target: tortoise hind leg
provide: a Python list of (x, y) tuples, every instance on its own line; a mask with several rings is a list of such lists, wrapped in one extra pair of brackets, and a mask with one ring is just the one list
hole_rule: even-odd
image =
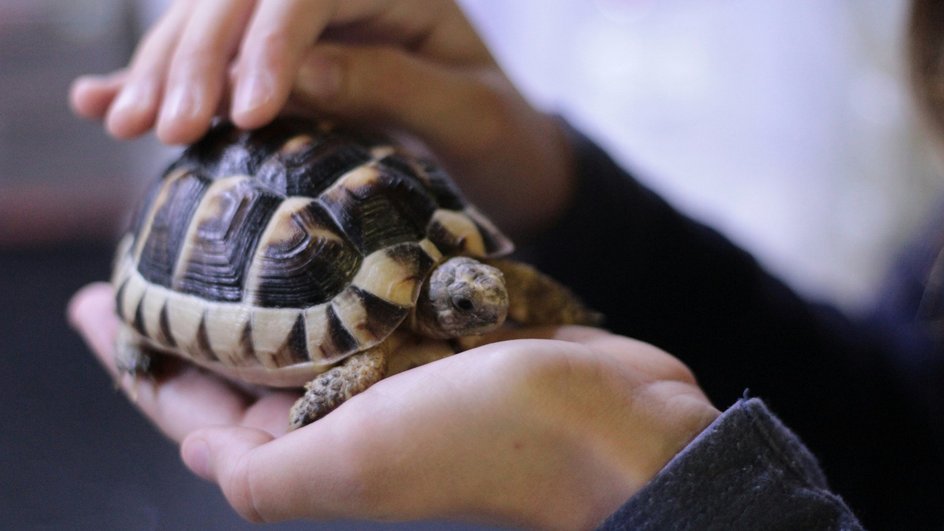
[(120, 376), (125, 374), (135, 377), (152, 375), (154, 357), (144, 345), (137, 339), (134, 331), (127, 325), (123, 324), (119, 329), (115, 343), (114, 361)]
[(490, 259), (485, 262), (501, 270), (505, 278), (505, 286), (508, 292), (509, 305), (508, 314), (509, 319), (521, 325), (530, 326), (575, 324), (592, 326), (601, 324), (604, 316), (584, 305), (568, 288), (528, 264), (507, 259)]
[(131, 382), (127, 389), (132, 401), (137, 400), (138, 382), (141, 377), (156, 383), (166, 372), (169, 367), (166, 362), (167, 356), (155, 349), (142, 342), (139, 335), (127, 324), (123, 324), (119, 327), (114, 346), (114, 361), (117, 371), (116, 388), (122, 387), (122, 379), (127, 376), (131, 378)]
[(291, 429), (296, 429), (311, 423), (328, 414), (348, 399), (366, 389), (381, 379), (386, 371), (388, 342), (384, 342), (363, 352), (351, 356), (340, 365), (321, 374), (305, 385), (306, 392), (292, 407), (289, 420)]

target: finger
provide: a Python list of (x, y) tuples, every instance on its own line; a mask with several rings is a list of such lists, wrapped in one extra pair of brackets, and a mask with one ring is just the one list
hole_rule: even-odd
[(696, 381), (693, 373), (682, 361), (654, 345), (631, 338), (587, 327), (569, 326), (560, 329), (558, 338), (582, 344), (596, 352), (606, 355), (618, 366), (656, 381), (670, 381), (692, 386), (697, 391)]
[(486, 80), (469, 72), (445, 67), (392, 47), (355, 47), (323, 44), (312, 47), (304, 58), (295, 82), (294, 96), (304, 105), (314, 110), (355, 121), (367, 121), (406, 130), (420, 137), (438, 154), (445, 158), (460, 159), (476, 157), (502, 136), (503, 113), (508, 104)]
[(79, 332), (100, 361), (137, 407), (171, 439), (179, 441), (194, 430), (217, 424), (247, 424), (278, 435), (287, 429), (288, 410), (296, 397), (293, 393), (274, 392), (256, 400), (221, 379), (187, 364), (174, 375), (157, 383), (145, 377), (129, 378), (119, 374), (114, 362), (115, 337), (120, 324), (114, 312), (114, 300), (112, 288), (107, 283), (96, 283), (83, 288), (73, 298), (68, 307), (69, 321)]
[(232, 507), (244, 518), (252, 522), (266, 522), (257, 510), (254, 495), (258, 488), (253, 482), (260, 472), (250, 457), (254, 450), (271, 441), (273, 437), (264, 431), (250, 428), (238, 427), (219, 427), (197, 432), (186, 438), (181, 445), (181, 458), (189, 469), (198, 476), (218, 484)]
[(329, 41), (394, 46), (445, 64), (458, 65), (494, 65), (494, 59), (456, 2), (438, 2), (434, 4), (427, 0), (401, 0), (394, 2), (379, 0), (350, 0), (340, 3), (331, 25), (323, 35)]
[(226, 81), (227, 69), (236, 52), (240, 38), (252, 12), (254, 0), (207, 0), (196, 3), (173, 54), (164, 88), (165, 94), (158, 117), (157, 134), (162, 141), (169, 144), (190, 143), (201, 137), (209, 127), (210, 121), (217, 110)]
[(109, 107), (127, 79), (127, 69), (122, 69), (103, 76), (83, 76), (74, 80), (69, 91), (70, 106), (74, 113), (82, 117), (90, 119), (103, 119)]
[(129, 138), (137, 136), (147, 131), (154, 125), (168, 66), (179, 36), (185, 25), (190, 6), (189, 1), (177, 1), (169, 8), (158, 22), (141, 41), (132, 60), (126, 82), (111, 104), (105, 119), (106, 129), (117, 138)]
[(236, 85), (234, 89), (232, 116), (233, 121), (241, 127), (249, 129), (261, 126), (273, 118), (286, 102), (302, 55), (329, 22), (336, 8), (337, 1), (285, 0), (262, 0), (257, 7), (241, 45)]
[(76, 293), (70, 301), (67, 308), (67, 318), (72, 327), (78, 331), (98, 359), (114, 378), (118, 373), (112, 354), (116, 335), (119, 324), (114, 312), (115, 304), (111, 285), (104, 282), (97, 282), (84, 287)]
[(549, 339), (579, 343), (582, 343), (605, 338), (613, 337), (613, 334), (603, 329), (576, 325), (560, 326), (520, 327), (503, 327), (496, 331), (484, 336), (487, 343), (519, 339)]
[(484, 337), (483, 345), (522, 339), (547, 339), (580, 344), (596, 355), (605, 355), (620, 367), (638, 374), (643, 374), (651, 379), (677, 382), (693, 385), (697, 383), (694, 375), (684, 363), (655, 346), (632, 338), (617, 335), (603, 329), (573, 325), (548, 327), (503, 328)]

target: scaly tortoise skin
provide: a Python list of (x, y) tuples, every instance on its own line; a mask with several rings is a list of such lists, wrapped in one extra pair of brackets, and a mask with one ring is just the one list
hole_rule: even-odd
[[(221, 123), (183, 153), (150, 188), (117, 252), (112, 282), (116, 290), (116, 310), (123, 323), (115, 352), (119, 369), (135, 375), (149, 372), (153, 355), (170, 353), (238, 381), (277, 387), (306, 387), (306, 392), (292, 410), (290, 423), (293, 429), (314, 421), (388, 374), (447, 355), (509, 319), (523, 325), (598, 322), (598, 315), (582, 306), (565, 288), (525, 264), (497, 258), (512, 251), (512, 243), (465, 199), (446, 174), (430, 161), (414, 156), (385, 138), (305, 119), (284, 117), (249, 133)], [(387, 363), (405, 341), (422, 337), (434, 338), (412, 358)]]

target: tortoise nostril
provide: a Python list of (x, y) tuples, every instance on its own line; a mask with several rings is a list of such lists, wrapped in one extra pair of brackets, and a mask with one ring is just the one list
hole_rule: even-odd
[(474, 305), (470, 299), (463, 297), (453, 299), (454, 306), (461, 310), (465, 311), (469, 311), (473, 309)]

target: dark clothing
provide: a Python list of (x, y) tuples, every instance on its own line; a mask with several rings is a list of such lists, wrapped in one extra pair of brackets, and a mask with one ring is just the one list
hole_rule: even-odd
[(829, 307), (807, 302), (763, 269), (752, 256), (715, 231), (684, 216), (632, 178), (593, 143), (574, 132), (575, 162), (580, 181), (574, 201), (557, 225), (523, 251), (529, 259), (580, 294), (586, 302), (606, 315), (607, 329), (653, 343), (689, 364), (713, 403), (723, 409), (739, 400), (745, 390), (762, 399), (796, 432), (820, 462), (834, 491), (842, 496), (868, 528), (940, 528), (944, 522), (944, 444), (934, 438), (943, 424), (940, 398), (944, 383), (944, 357), (922, 328), (909, 322), (918, 303), (903, 290), (896, 290), (896, 308), (883, 307), (871, 317), (854, 320)]
[(605, 531), (684, 529), (700, 530), (767, 529), (788, 529), (807, 530), (830, 529), (854, 530), (862, 528), (842, 499), (829, 491), (826, 480), (816, 462), (799, 440), (773, 416), (759, 399), (738, 401), (684, 449), (649, 483), (600, 526)]

